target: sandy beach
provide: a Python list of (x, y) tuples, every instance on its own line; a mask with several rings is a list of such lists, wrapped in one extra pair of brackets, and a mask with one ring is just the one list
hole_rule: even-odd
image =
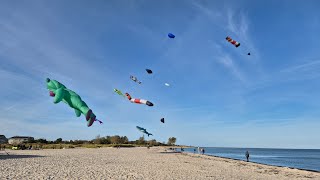
[(109, 148), (85, 149), (87, 148), (71, 149), (37, 150), (9, 150), (10, 157), (6, 155), (2, 150), (0, 153), (0, 179), (158, 179), (238, 179), (278, 179), (320, 179), (320, 173), (282, 167), (276, 167), (251, 163), (228, 159), (188, 153), (175, 153), (168, 151), (161, 147), (153, 147), (148, 149), (144, 146), (139, 148)]

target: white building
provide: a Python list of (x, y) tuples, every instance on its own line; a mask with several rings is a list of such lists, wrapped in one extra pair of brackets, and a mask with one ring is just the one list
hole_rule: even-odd
[(18, 144), (25, 143), (31, 140), (35, 140), (34, 139), (33, 137), (25, 136), (15, 136), (10, 138), (9, 137), (8, 143), (11, 144)]

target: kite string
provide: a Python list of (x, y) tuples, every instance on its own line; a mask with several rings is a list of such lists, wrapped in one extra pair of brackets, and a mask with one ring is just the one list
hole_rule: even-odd
[(103, 122), (97, 119), (94, 121), (98, 121), (101, 125)]
[[(3, 149), (6, 154), (9, 155), (10, 155), (6, 150), (4, 145), (4, 149)], [(0, 146), (0, 150), (2, 150), (1, 144)]]

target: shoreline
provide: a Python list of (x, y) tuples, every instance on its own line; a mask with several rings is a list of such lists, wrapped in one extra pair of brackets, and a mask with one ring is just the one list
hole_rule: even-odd
[(292, 169), (300, 170), (305, 171), (311, 172), (320, 173), (320, 171), (307, 169), (292, 167), (286, 166), (274, 165), (262, 163), (251, 161), (248, 162), (244, 160), (232, 158), (227, 157), (223, 157), (214, 155), (206, 154), (202, 154), (187, 152), (179, 152), (182, 154), (193, 155), (197, 155), (209, 157), (212, 157), (224, 159), (233, 160), (241, 162), (250, 163), (255, 164), (268, 166), (273, 167), (285, 168)]

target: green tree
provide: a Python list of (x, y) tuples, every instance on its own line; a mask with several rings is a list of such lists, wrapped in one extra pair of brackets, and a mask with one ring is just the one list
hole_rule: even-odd
[(100, 138), (100, 143), (103, 144), (108, 144), (111, 143), (107, 141), (109, 140), (105, 137), (101, 137), (103, 138)]
[(127, 137), (125, 136), (123, 136), (120, 138), (121, 144), (127, 144), (129, 141)]
[(175, 137), (171, 137), (168, 139), (168, 143), (166, 144), (171, 145), (175, 145), (176, 141), (176, 138)]
[(105, 144), (111, 144), (111, 136), (106, 136), (106, 141), (107, 143)]
[(47, 144), (48, 142), (46, 139), (42, 138), (39, 139), (35, 142), (44, 143), (42, 144)]
[(36, 143), (36, 140), (35, 140), (32, 138), (33, 139), (29, 138), (27, 142), (28, 143)]
[(101, 140), (100, 135), (97, 135), (93, 141), (94, 144), (101, 144)]
[(111, 140), (110, 138), (112, 144), (119, 144), (120, 142), (120, 136), (116, 135), (115, 136), (111, 136)]
[(62, 143), (62, 138), (59, 138), (53, 143), (57, 144)]
[(145, 144), (145, 139), (143, 135), (142, 138), (141, 136), (137, 142), (137, 144), (141, 145)]
[(158, 144), (156, 140), (154, 139), (151, 140), (147, 143), (151, 146), (154, 146)]

